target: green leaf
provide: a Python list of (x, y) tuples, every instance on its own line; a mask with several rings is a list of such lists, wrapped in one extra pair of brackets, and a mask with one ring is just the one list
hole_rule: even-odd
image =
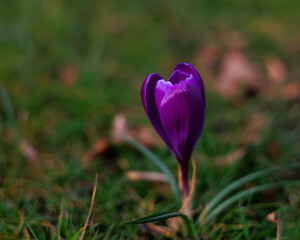
[(16, 120), (14, 111), (13, 106), (10, 100), (9, 94), (7, 93), (6, 89), (3, 85), (1, 86), (0, 87), (0, 99), (2, 103), (3, 108), (8, 121), (16, 128), (18, 128)]
[(114, 227), (114, 225), (112, 225), (109, 227), (104, 239), (102, 240), (108, 240), (110, 237), (112, 231)]
[(75, 240), (79, 237), (80, 233), (84, 230), (85, 227), (83, 227), (73, 235), (70, 240)]
[(123, 240), (124, 236), (123, 238), (123, 233), (121, 233), (121, 235), (119, 239), (119, 240)]
[[(135, 220), (132, 220), (121, 223), (123, 224), (137, 224), (151, 222), (163, 220), (170, 218), (180, 216), (178, 215), (182, 215), (181, 213), (172, 211), (166, 211), (168, 212), (163, 212), (149, 215), (145, 217), (139, 218)], [(177, 216), (172, 216), (175, 215)]]
[(143, 146), (139, 143), (130, 137), (124, 134), (120, 134), (119, 136), (126, 142), (134, 147), (141, 152), (151, 160), (167, 177), (172, 190), (176, 200), (179, 204), (181, 201), (181, 195), (176, 181), (173, 175), (166, 165), (155, 155), (148, 149)]
[(251, 188), (243, 191), (231, 197), (222, 203), (217, 207), (209, 214), (206, 216), (204, 220), (202, 225), (205, 225), (215, 217), (229, 206), (235, 202), (236, 202), (243, 198), (258, 192), (272, 188), (276, 186), (282, 185), (295, 184), (299, 184), (300, 182), (300, 181), (281, 181), (283, 182), (266, 184)]
[(137, 224), (153, 222), (165, 220), (171, 218), (177, 217), (181, 217), (185, 226), (186, 226), (187, 232), (191, 235), (196, 239), (197, 239), (197, 234), (193, 224), (192, 223), (188, 218), (187, 216), (181, 213), (177, 212), (162, 212), (164, 213), (159, 213), (150, 215), (146, 217), (140, 218), (135, 220), (127, 221), (121, 224)]
[(289, 164), (276, 167), (263, 170), (259, 171), (256, 172), (248, 175), (235, 181), (225, 188), (220, 192), (210, 201), (202, 212), (197, 221), (201, 224), (204, 219), (206, 214), (207, 214), (221, 201), (228, 195), (233, 191), (244, 184), (253, 180), (257, 178), (265, 176), (281, 170), (287, 169), (291, 169), (296, 168), (300, 166), (300, 164), (296, 163), (292, 164)]
[(63, 205), (61, 205), (61, 208), (58, 222), (57, 229), (57, 240), (60, 240), (60, 234), (62, 221), (63, 209)]
[(28, 223), (26, 219), (25, 218), (25, 223), (27, 227), (36, 240), (38, 240), (38, 238), (33, 230)]

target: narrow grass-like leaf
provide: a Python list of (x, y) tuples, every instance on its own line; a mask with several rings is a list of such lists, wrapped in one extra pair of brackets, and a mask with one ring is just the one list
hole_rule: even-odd
[[(248, 240), (250, 239), (249, 226), (248, 224), (247, 226), (246, 216), (244, 215), (246, 215), (245, 211), (242, 211), (242, 199), (240, 199), (239, 202), (239, 208), (240, 222), (242, 225), (242, 230), (244, 237), (244, 239)], [(247, 212), (248, 207), (251, 197), (248, 198), (248, 202), (245, 207)]]
[(120, 134), (119, 136), (126, 142), (134, 147), (141, 152), (151, 160), (167, 177), (174, 195), (177, 202), (180, 203), (181, 199), (181, 195), (176, 181), (173, 175), (166, 165), (154, 154), (148, 149), (143, 146), (132, 138), (124, 134)]
[(59, 219), (57, 227), (57, 240), (60, 240), (60, 234), (62, 221), (63, 209), (63, 205), (61, 205), (60, 216), (59, 214)]
[(0, 233), (1, 231), (3, 226), (5, 221), (5, 220), (4, 218), (1, 222), (0, 227)]
[(178, 214), (178, 212), (171, 211), (167, 211), (165, 212), (157, 213), (149, 215), (145, 217), (139, 218), (135, 220), (131, 220), (123, 222), (122, 224), (135, 224), (142, 223), (142, 222), (139, 221), (143, 221), (146, 220), (146, 222), (143, 222), (144, 223), (148, 222), (147, 221), (148, 219), (152, 219), (158, 217), (163, 216), (163, 218), (161, 219), (156, 220), (156, 221), (163, 220), (171, 217), (166, 217), (165, 219), (164, 216), (168, 216), (168, 214), (176, 214), (174, 213)]
[(33, 230), (28, 223), (26, 219), (25, 218), (25, 223), (27, 227), (36, 240), (38, 240), (38, 238)]
[(99, 229), (100, 228), (97, 228), (96, 233), (93, 238), (92, 240), (94, 240), (98, 239)]
[(187, 216), (179, 212), (165, 212), (163, 213), (159, 213), (150, 215), (146, 217), (141, 218), (134, 220), (124, 222), (123, 224), (137, 224), (153, 222), (165, 220), (171, 218), (177, 217), (181, 217), (185, 226), (186, 226), (187, 232), (192, 236), (196, 238), (197, 238), (197, 234), (193, 224), (188, 218)]
[[(31, 216), (34, 210), (37, 203), (37, 201), (36, 199), (33, 205), (32, 205), (30, 210), (28, 214), (26, 216), (27, 219), (31, 219)], [(19, 235), (22, 233), (26, 224), (25, 225), (25, 221), (24, 222), (19, 230)], [(25, 203), (28, 204), (28, 203), (29, 202)], [(23, 218), (25, 219), (25, 217)]]
[(122, 236), (125, 234), (121, 233), (121, 235), (119, 239), (119, 240), (123, 240), (124, 237)]
[(83, 228), (79, 229), (79, 231), (78, 231), (72, 236), (70, 240), (75, 240), (79, 237), (80, 233), (84, 230), (85, 227), (81, 227)]
[(232, 240), (238, 240), (242, 238), (244, 234), (243, 232), (241, 233)]
[(91, 201), (89, 210), (84, 226), (83, 231), (81, 235), (80, 240), (83, 240), (85, 233), (87, 227), (89, 222), (93, 207), (96, 194), (98, 179), (98, 175), (96, 172), (94, 187), (93, 186), (93, 191)]
[(114, 227), (114, 225), (111, 225), (108, 229), (108, 230), (103, 240), (107, 240), (111, 238), (110, 237), (112, 231)]
[(16, 128), (18, 127), (16, 122), (14, 110), (8, 94), (5, 87), (3, 86), (4, 85), (0, 86), (0, 99), (2, 103), (4, 111), (8, 121)]
[(228, 195), (233, 191), (244, 184), (260, 177), (262, 177), (284, 169), (291, 169), (295, 168), (300, 167), (300, 164), (296, 163), (292, 164), (289, 164), (275, 167), (259, 171), (256, 172), (248, 175), (235, 181), (225, 188), (220, 192), (210, 201), (202, 212), (197, 221), (201, 224), (207, 214), (221, 201)]
[(275, 186), (293, 184), (299, 184), (299, 181), (282, 181), (284, 182), (266, 184), (251, 188), (243, 191), (231, 197), (222, 203), (209, 214), (206, 216), (204, 220), (202, 225), (205, 225), (215, 217), (229, 206), (235, 202), (239, 201), (241, 198), (246, 197), (252, 194), (265, 190), (275, 187)]

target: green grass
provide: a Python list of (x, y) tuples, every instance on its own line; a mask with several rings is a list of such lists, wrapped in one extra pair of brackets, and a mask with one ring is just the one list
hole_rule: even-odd
[[(58, 239), (57, 232), (65, 239), (71, 239), (83, 226), (89, 210), (95, 174), (99, 175), (97, 192), (91, 218), (91, 224), (86, 230), (85, 239), (134, 239), (138, 234), (151, 239), (157, 238), (136, 225), (120, 225), (125, 221), (159, 212), (179, 210), (169, 185), (129, 181), (126, 177), (127, 170), (159, 170), (147, 157), (127, 144), (110, 144), (110, 150), (96, 157), (88, 166), (83, 166), (81, 159), (90, 147), (101, 138), (110, 139), (112, 119), (117, 112), (125, 114), (131, 127), (151, 126), (140, 103), (140, 87), (147, 74), (155, 72), (167, 78), (177, 63), (187, 61), (198, 69), (204, 80), (207, 94), (207, 107), (205, 128), (194, 154), (197, 166), (197, 182), (194, 206), (204, 205), (233, 181), (258, 170), (298, 161), (300, 153), (299, 144), (299, 101), (290, 101), (270, 98), (264, 90), (250, 99), (244, 96), (229, 100), (222, 97), (215, 91), (214, 86), (223, 57), (230, 48), (230, 34), (237, 32), (243, 42), (241, 49), (262, 74), (261, 81), (269, 87), (264, 63), (266, 56), (277, 56), (282, 60), (288, 71), (286, 82), (298, 80), (300, 59), (298, 43), (299, 39), (299, 1), (248, 1), (227, 0), (223, 1), (114, 1), (41, 1), (37, 0), (21, 1), (12, 0), (1, 3), (0, 16), (0, 239)], [(274, 211), (282, 214), (282, 239), (299, 239), (300, 213), (299, 186), (282, 186), (269, 191), (258, 193), (233, 204), (210, 222), (206, 228), (197, 229), (205, 239), (276, 239), (276, 224), (268, 222), (267, 215)], [(242, 146), (239, 140), (246, 121), (257, 111), (265, 115), (269, 121), (259, 132), (261, 141), (245, 145), (245, 154), (232, 165), (219, 165), (215, 160), (218, 156), (227, 154)], [(281, 172), (251, 181), (254, 187), (284, 180), (300, 180), (296, 170)], [(177, 163), (164, 145), (150, 149), (166, 164), (175, 177), (177, 173)], [(216, 63), (210, 70), (202, 62), (200, 50), (208, 44), (216, 45), (218, 50)], [(37, 152), (38, 164), (23, 155), (19, 147), (19, 140), (25, 138)], [(77, 80), (71, 85), (63, 84), (61, 74), (68, 66), (76, 72)], [(149, 211), (151, 201), (155, 202), (154, 209)], [(250, 186), (241, 186), (240, 191), (247, 190)]]

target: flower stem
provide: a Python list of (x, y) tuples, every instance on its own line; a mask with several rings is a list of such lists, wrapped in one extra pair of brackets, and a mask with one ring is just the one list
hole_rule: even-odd
[(189, 184), (188, 173), (189, 171), (188, 164), (182, 164), (181, 167), (181, 171), (182, 185), (183, 199), (186, 199), (188, 197), (189, 193)]

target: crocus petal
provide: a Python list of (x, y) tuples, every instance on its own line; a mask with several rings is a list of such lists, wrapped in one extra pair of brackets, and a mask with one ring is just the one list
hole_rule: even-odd
[(188, 135), (190, 117), (189, 106), (186, 96), (184, 91), (180, 85), (176, 84), (169, 89), (166, 93), (163, 99), (159, 108), (162, 125), (169, 140), (175, 152), (176, 156), (181, 163), (186, 160), (188, 161), (189, 157), (186, 153), (186, 143)]
[[(166, 144), (173, 155), (174, 154), (175, 154), (171, 144), (167, 136), (166, 135), (164, 130), (160, 119), (160, 115), (156, 104), (156, 99), (155, 99), (157, 83), (162, 81), (160, 81), (160, 80), (164, 81), (162, 77), (159, 75), (155, 73), (153, 73), (148, 76), (145, 80), (141, 91), (141, 96), (143, 104), (146, 114), (147, 114), (150, 121), (157, 132)], [(162, 96), (162, 92), (161, 94), (163, 88), (161, 83), (160, 82), (158, 91)]]
[(154, 96), (154, 92), (157, 81), (163, 79), (161, 76), (155, 73), (151, 73), (153, 74), (148, 75), (145, 80), (142, 86), (141, 93), (141, 97), (142, 101), (145, 111), (149, 118), (147, 103), (146, 98), (146, 92), (149, 88), (151, 93), (151, 88)]
[(182, 81), (185, 81), (189, 76), (189, 74), (187, 74), (181, 71), (177, 70), (178, 71), (174, 71), (168, 80), (170, 82), (174, 85), (174, 84), (178, 84)]
[(172, 83), (168, 81), (168, 82), (164, 80), (159, 80), (156, 85), (155, 94), (156, 105), (159, 106), (160, 106), (161, 103), (163, 98), (164, 97), (166, 92), (172, 87)]
[(193, 75), (195, 80), (198, 82), (199, 86), (200, 89), (203, 97), (204, 103), (205, 101), (205, 92), (203, 83), (201, 78), (197, 71), (189, 64), (187, 63), (179, 63), (174, 69), (174, 71), (176, 71), (178, 70), (185, 73), (189, 75), (191, 74)]
[(202, 132), (204, 124), (205, 116), (205, 103), (203, 99), (202, 95), (198, 88), (193, 85), (192, 85), (187, 82), (183, 82), (180, 84), (184, 90), (186, 94), (187, 101), (189, 105), (189, 110), (192, 115), (189, 119), (190, 120), (189, 125), (188, 135), (186, 145), (186, 151), (188, 155), (191, 155), (193, 151), (197, 141), (199, 138)]

